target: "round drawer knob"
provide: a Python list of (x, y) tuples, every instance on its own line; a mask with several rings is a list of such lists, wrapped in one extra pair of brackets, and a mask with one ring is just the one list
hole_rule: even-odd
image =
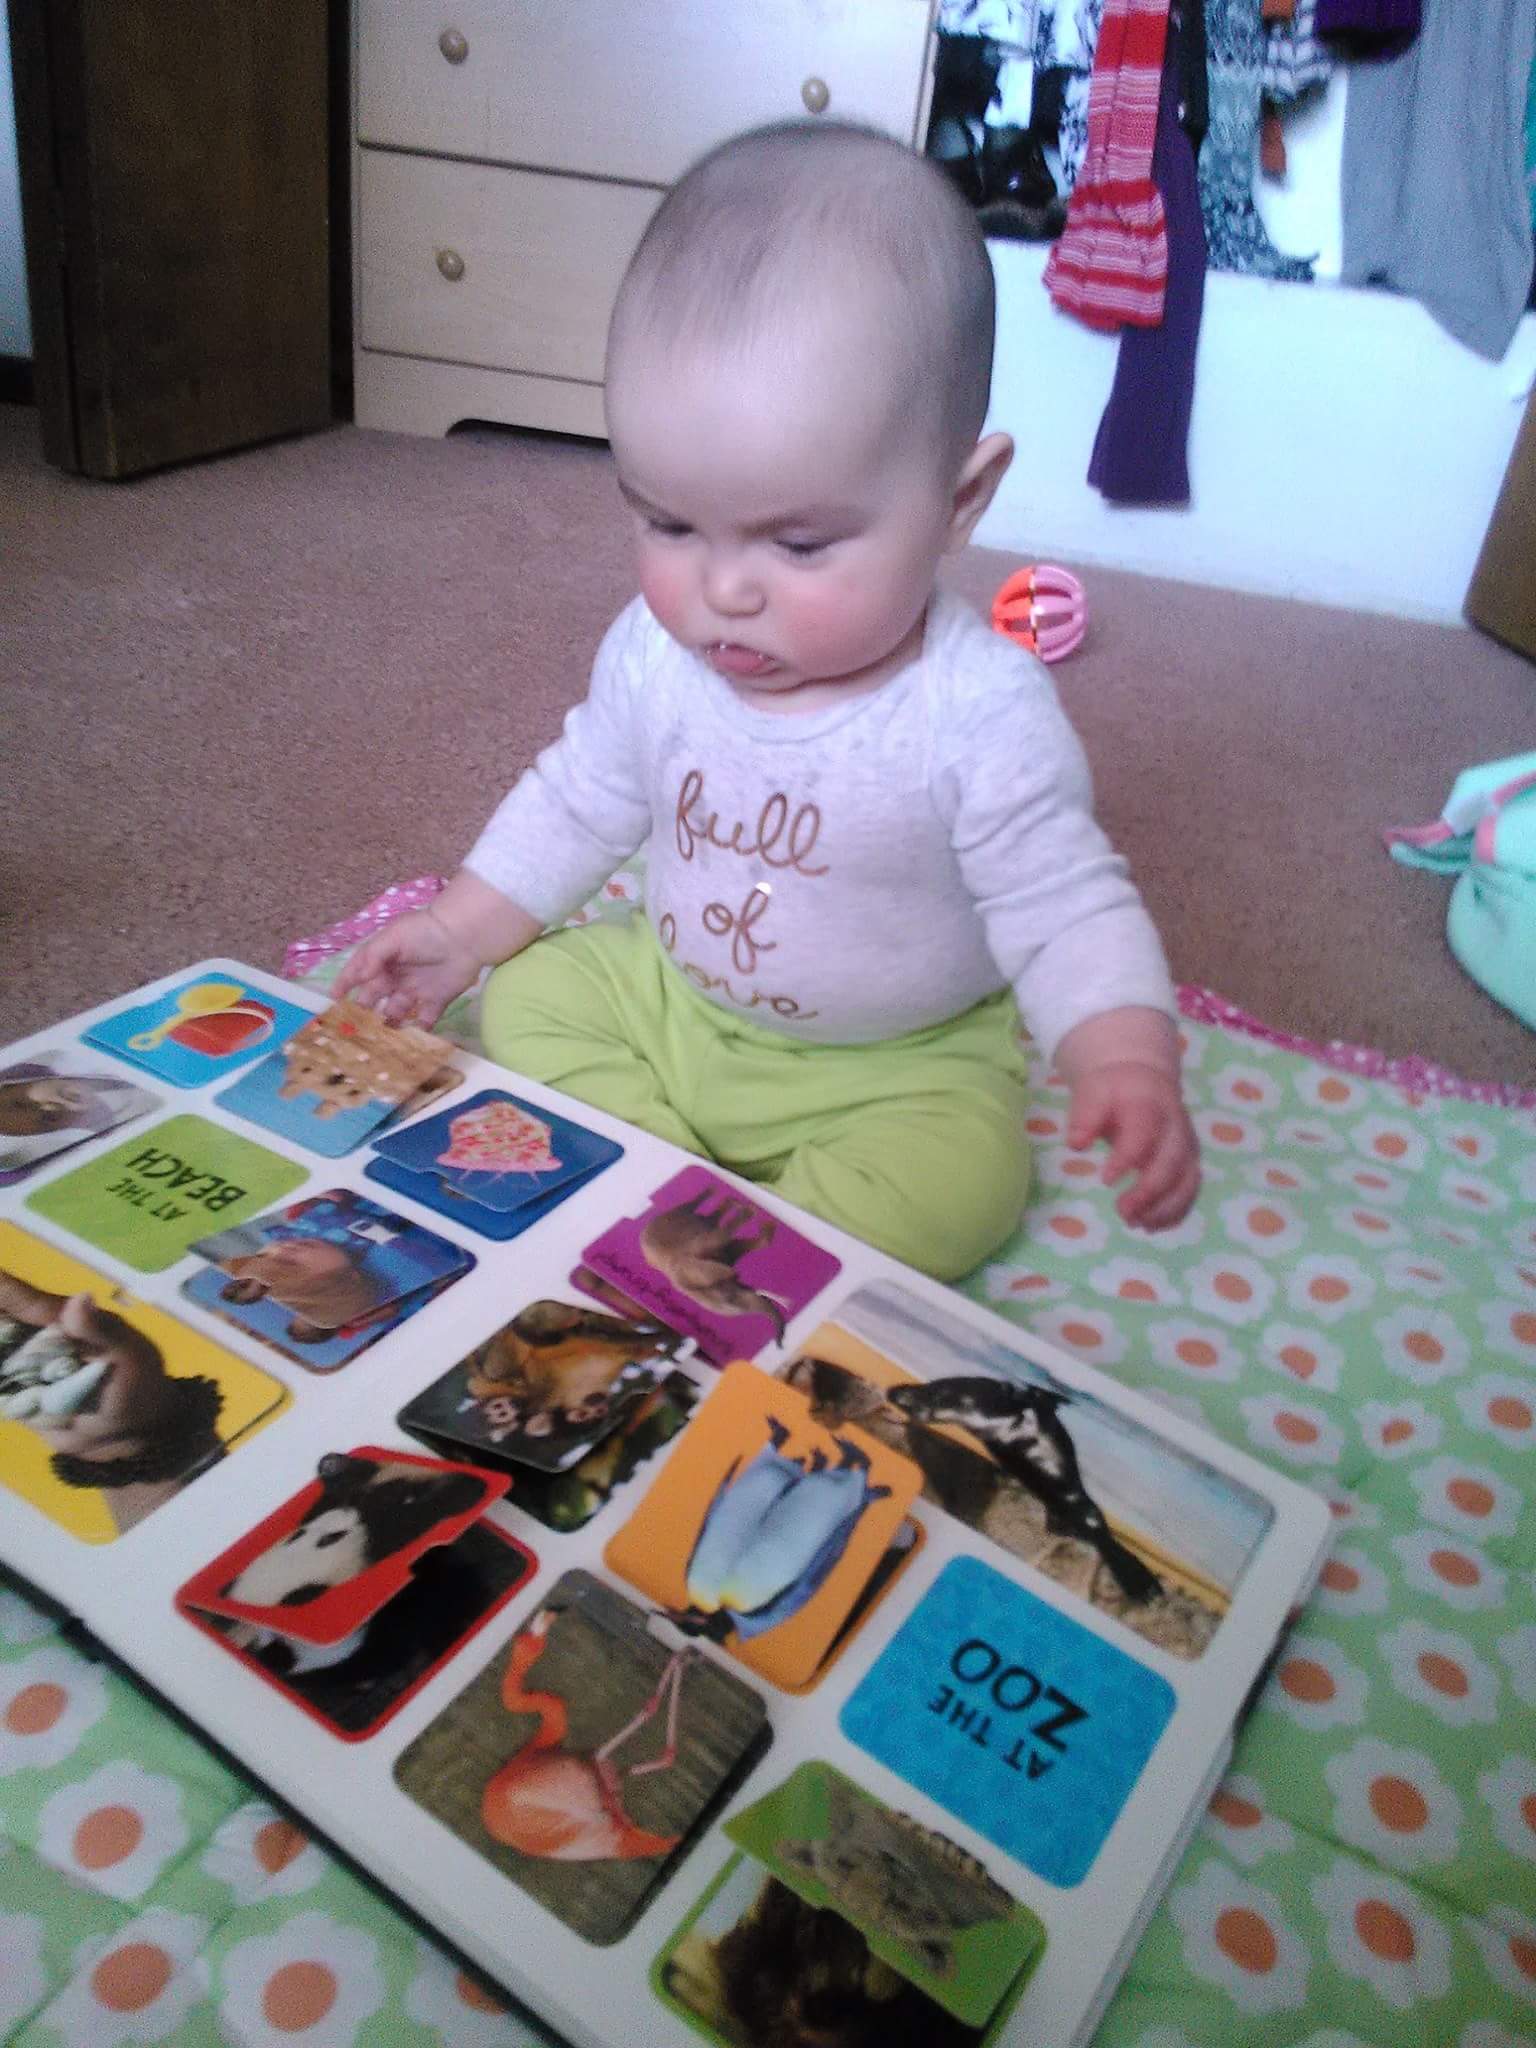
[(801, 89), (801, 97), (806, 110), (813, 115), (818, 115), (824, 112), (829, 104), (830, 98), (829, 88), (824, 80), (813, 75), (805, 80)]
[(443, 30), (438, 39), (438, 46), (443, 57), (451, 64), (458, 65), (466, 60), (469, 48), (467, 39), (461, 31), (451, 27)]
[(450, 282), (456, 282), (462, 279), (465, 273), (465, 263), (460, 253), (451, 248), (441, 248), (436, 255), (436, 265), (443, 278)]

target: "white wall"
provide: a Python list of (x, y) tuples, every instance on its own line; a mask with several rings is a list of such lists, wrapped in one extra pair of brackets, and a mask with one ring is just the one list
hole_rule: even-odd
[(1192, 502), (1187, 511), (1112, 508), (1085, 482), (1089, 455), (1114, 369), (1117, 342), (1054, 312), (1040, 282), (1046, 250), (1028, 245), (992, 244), (999, 287), (999, 329), (992, 423), (1015, 434), (1020, 453), (976, 538), (1009, 550), (1436, 620), (1456, 620), (1536, 369), (1536, 315), (1528, 315), (1503, 364), (1491, 365), (1445, 335), (1416, 302), (1337, 285), (1340, 251), (1339, 168), (1345, 79), (1336, 75), (1323, 102), (1288, 124), (1291, 169), (1284, 189), (1260, 180), (1260, 203), (1275, 239), (1288, 254), (1319, 254), (1317, 285), (1281, 285), (1217, 273), (1208, 276), (1190, 447)]
[(31, 356), (32, 344), (25, 279), (11, 78), (8, 15), (0, 6), (0, 355)]

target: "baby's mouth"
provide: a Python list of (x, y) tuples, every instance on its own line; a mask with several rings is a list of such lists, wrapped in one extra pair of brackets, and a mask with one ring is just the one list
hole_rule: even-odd
[(0, 1365), (0, 1419), (22, 1423), (35, 1418), (57, 1421), (97, 1406), (112, 1368), (106, 1358), (84, 1358), (74, 1340), (52, 1329), (42, 1329), (27, 1339)]
[(763, 676), (777, 669), (779, 665), (771, 657), (737, 643), (712, 643), (705, 650), (705, 657), (716, 670), (730, 679), (749, 681)]

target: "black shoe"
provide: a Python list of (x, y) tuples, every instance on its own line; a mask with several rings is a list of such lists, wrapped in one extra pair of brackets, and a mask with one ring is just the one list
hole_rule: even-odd
[(984, 234), (1006, 238), (1033, 241), (1054, 239), (1063, 232), (1067, 211), (1045, 160), (1042, 144), (1034, 131), (1014, 128), (988, 128), (982, 147), (982, 201), (977, 212)]

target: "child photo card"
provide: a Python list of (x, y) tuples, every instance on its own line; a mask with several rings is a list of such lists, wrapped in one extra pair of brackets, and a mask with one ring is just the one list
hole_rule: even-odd
[(216, 1228), (240, 1223), (303, 1184), (308, 1177), (302, 1167), (203, 1117), (187, 1114), (171, 1118), (31, 1192), (25, 1205), (139, 1272), (158, 1273), (180, 1261), (196, 1240)]
[(78, 1047), (41, 1049), (26, 1060), (0, 1066), (0, 1188), (18, 1183), (67, 1150), (162, 1107), (162, 1099)]
[(11, 1224), (0, 1223), (0, 1482), (84, 1542), (109, 1542), (217, 1465), (255, 1430), (281, 1413), (290, 1398), (278, 1381)]
[(388, 1119), (413, 1113), (462, 1079), (449, 1042), (412, 1025), (392, 1025), (368, 1007), (342, 997), (305, 1023), (284, 1045), (215, 1098), (222, 1108), (326, 1157), (340, 1157), (359, 1146)]
[(672, 1647), (657, 1638), (642, 1611), (584, 1571), (562, 1577), (489, 1665), (403, 1752), (394, 1771), (403, 1792), (588, 1942), (608, 1944), (622, 1937), (691, 1837), (754, 1762), (769, 1740), (765, 1704), (749, 1686), (690, 1647)]
[(195, 1088), (222, 1077), (283, 1042), (312, 1016), (311, 1011), (223, 974), (201, 976), (149, 1002), (129, 1005), (85, 1031), (85, 1043), (105, 1050), (178, 1088)]
[(177, 1590), (177, 1611), (343, 1740), (362, 1740), (375, 1733), (479, 1628), (504, 1606), (537, 1567), (533, 1554), (483, 1517), (505, 1486), (484, 1474), (404, 1452), (366, 1446), (321, 1457), (315, 1479)]
[(210, 1266), (182, 1282), (181, 1293), (196, 1305), (248, 1332), (304, 1368), (322, 1373), (342, 1367), (475, 1266), (473, 1254), (350, 1189), (331, 1189), (244, 1224), (200, 1238), (191, 1248)]
[(706, 1636), (786, 1691), (808, 1690), (821, 1676), (832, 1649), (897, 1538), (921, 1483), (915, 1465), (855, 1427), (831, 1432), (812, 1421), (805, 1397), (740, 1361), (723, 1374), (631, 1517), (610, 1540), (603, 1555), (609, 1568), (654, 1601), (683, 1633)]
[(493, 1238), (504, 1241), (519, 1234), (624, 1154), (621, 1145), (499, 1089), (486, 1089), (461, 1105), (381, 1138), (366, 1173), (371, 1178)]
[(694, 1339), (705, 1356), (717, 1364), (753, 1357), (772, 1341), (782, 1343), (788, 1322), (832, 1280), (841, 1262), (702, 1166), (689, 1166), (656, 1190), (640, 1217), (622, 1219), (583, 1251), (583, 1261), (597, 1274)]
[(1168, 1681), (981, 1561), (967, 1556), (950, 1562), (844, 1705), (839, 1726), (851, 1741), (1051, 1884), (1070, 1888), (1085, 1878), (1174, 1712), (1177, 1697)]
[(1174, 1656), (1196, 1659), (1205, 1651), (1231, 1604), (1238, 1580), (1271, 1523), (1271, 1506), (1247, 1488), (1078, 1387), (1069, 1387), (1041, 1366), (946, 1308), (919, 1297), (895, 1281), (857, 1289), (804, 1343), (781, 1375), (808, 1398), (817, 1419), (831, 1426), (851, 1421), (914, 1461), (922, 1469), (924, 1497), (1062, 1588)]

